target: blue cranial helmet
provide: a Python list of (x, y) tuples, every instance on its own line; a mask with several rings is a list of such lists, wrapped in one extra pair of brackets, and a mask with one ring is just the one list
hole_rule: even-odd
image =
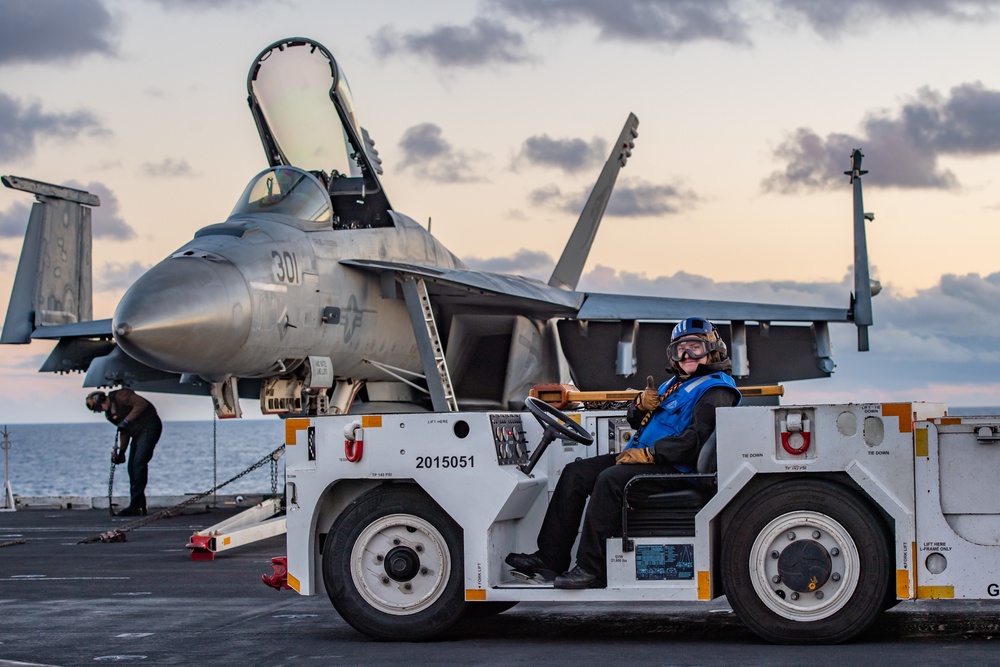
[(694, 335), (703, 336), (707, 337), (710, 334), (716, 331), (714, 325), (708, 320), (701, 318), (688, 318), (678, 323), (674, 328), (671, 335), (671, 342), (672, 342), (682, 337)]

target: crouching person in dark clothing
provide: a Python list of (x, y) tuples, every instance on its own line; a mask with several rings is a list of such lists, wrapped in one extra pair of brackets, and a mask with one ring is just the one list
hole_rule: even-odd
[[(702, 318), (688, 318), (674, 327), (667, 353), (674, 376), (657, 388), (650, 376), (645, 390), (637, 396), (627, 413), (628, 423), (638, 430), (627, 448), (619, 454), (606, 454), (569, 463), (563, 470), (550, 501), (537, 541), (538, 550), (531, 554), (510, 553), (505, 562), (518, 572), (554, 581), (554, 588), (576, 589), (606, 587), (606, 540), (620, 534), (624, 487), (636, 474), (671, 474), (693, 472), (702, 446), (716, 429), (716, 408), (738, 405), (741, 397), (731, 376), (731, 364), (725, 344), (712, 324)], [(575, 568), (567, 572), (581, 517), (583, 521)], [(677, 489), (687, 488), (685, 480), (663, 481)]]
[(145, 490), (148, 479), (148, 466), (162, 431), (162, 423), (153, 405), (129, 389), (124, 388), (106, 394), (101, 391), (91, 392), (86, 399), (86, 405), (93, 413), (103, 412), (108, 420), (118, 428), (118, 442), (112, 451), (112, 459), (115, 464), (126, 462), (130, 481), (130, 505), (118, 512), (119, 516), (143, 516), (147, 514)]

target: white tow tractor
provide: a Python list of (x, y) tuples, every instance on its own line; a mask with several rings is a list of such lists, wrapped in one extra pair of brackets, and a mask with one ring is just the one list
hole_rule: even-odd
[(627, 491), (620, 537), (607, 541), (607, 588), (567, 591), (514, 575), (503, 560), (509, 552), (531, 552), (552, 490), (564, 465), (578, 458), (619, 450), (633, 434), (620, 411), (577, 411), (566, 415), (545, 403), (529, 398), (529, 412), (436, 413), (323, 417), (287, 420), (287, 581), (301, 595), (315, 595), (324, 588), (342, 617), (362, 633), (381, 640), (421, 640), (439, 635), (466, 613), (499, 613), (521, 601), (709, 601), (724, 595), (743, 622), (761, 637), (777, 643), (834, 643), (852, 638), (899, 600), (918, 598), (990, 599), (1000, 597), (1000, 495), (995, 493), (995, 471), (1000, 469), (1000, 417), (950, 418), (943, 404), (891, 403), (720, 408), (715, 456), (707, 445), (688, 491), (658, 493), (655, 476), (636, 480)]

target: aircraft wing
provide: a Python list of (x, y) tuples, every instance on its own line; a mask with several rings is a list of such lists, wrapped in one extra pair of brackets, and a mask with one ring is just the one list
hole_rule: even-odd
[(379, 273), (393, 273), (401, 279), (423, 279), (429, 294), (437, 305), (448, 308), (453, 311), (478, 310), (488, 308), (491, 312), (517, 314), (546, 318), (575, 316), (583, 302), (583, 294), (551, 287), (539, 281), (519, 276), (491, 273), (466, 269), (458, 269), (374, 260), (341, 260), (341, 264)]
[(715, 322), (729, 344), (735, 374), (748, 384), (762, 384), (829, 376), (834, 367), (830, 348), (828, 322), (853, 322), (850, 309), (647, 296), (576, 292), (555, 288), (527, 278), (462, 269), (447, 269), (404, 263), (370, 260), (341, 260), (344, 265), (401, 279), (423, 279), (429, 296), (444, 317), (466, 313), (523, 315), (541, 319), (556, 319), (563, 350), (580, 386), (618, 387), (631, 376), (661, 373), (662, 356), (674, 324), (687, 317), (702, 316)]
[(342, 260), (341, 264), (380, 273), (391, 272), (402, 278), (424, 278), (429, 293), (436, 305), (482, 307), (539, 316), (560, 317), (582, 320), (615, 320), (678, 321), (695, 313), (714, 321), (789, 322), (850, 321), (848, 309), (698, 299), (577, 292), (554, 288), (529, 278), (464, 269), (453, 269), (377, 260)]
[(783, 322), (850, 321), (848, 309), (709, 300), (699, 299), (625, 295), (598, 293), (586, 293), (583, 304), (576, 315), (579, 320), (644, 320), (648, 321), (667, 320), (676, 321), (696, 314), (712, 321), (739, 321), (766, 322), (779, 321)]

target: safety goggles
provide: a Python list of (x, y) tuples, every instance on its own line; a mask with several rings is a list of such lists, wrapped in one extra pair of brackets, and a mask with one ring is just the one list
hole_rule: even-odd
[(696, 360), (704, 358), (712, 351), (712, 347), (709, 342), (701, 338), (693, 338), (683, 338), (670, 343), (667, 349), (668, 356), (674, 361), (682, 361), (685, 357)]

